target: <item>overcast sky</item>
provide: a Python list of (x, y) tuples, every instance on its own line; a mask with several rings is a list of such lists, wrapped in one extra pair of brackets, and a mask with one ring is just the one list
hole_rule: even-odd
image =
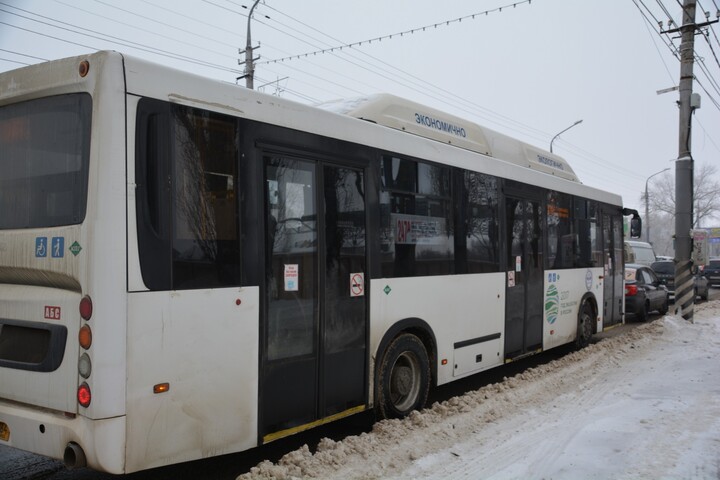
[[(681, 23), (681, 2), (669, 0), (614, 0), (592, 1), (554, 0), (515, 1), (509, 0), (457, 0), (451, 3), (426, 0), (367, 0), (359, 1), (285, 0), (262, 0), (256, 9), (252, 24), (252, 45), (260, 44), (255, 85), (268, 92), (307, 104), (386, 91), (457, 115), (547, 149), (554, 135), (582, 118), (583, 122), (567, 131), (553, 143), (554, 152), (567, 158), (584, 184), (622, 194), (626, 206), (645, 209), (641, 197), (648, 176), (669, 167), (672, 174), (678, 153), (678, 92), (657, 95), (657, 91), (678, 85), (680, 66), (670, 47), (678, 48), (680, 39), (658, 35), (656, 20), (668, 21), (668, 12), (676, 23)], [(249, 0), (0, 0), (0, 72), (47, 60), (112, 48), (231, 83), (242, 73), (237, 49), (245, 47)], [(693, 117), (692, 155), (697, 163), (718, 163), (720, 155), (720, 28), (716, 23), (706, 36), (696, 36), (696, 54), (704, 63), (695, 63), (695, 91), (702, 95), (702, 106)], [(706, 20), (701, 11), (710, 10), (710, 20), (715, 20), (718, 0), (701, 0), (697, 20)], [(271, 63), (266, 62), (363, 41), (362, 45)]]

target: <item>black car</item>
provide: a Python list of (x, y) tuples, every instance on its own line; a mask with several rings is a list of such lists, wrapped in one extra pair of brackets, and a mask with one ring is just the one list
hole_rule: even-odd
[[(656, 274), (661, 283), (665, 285), (670, 295), (674, 297), (675, 291), (675, 265), (673, 261), (656, 261), (651, 264), (651, 267)], [(696, 274), (693, 279), (694, 283), (695, 295), (706, 301), (709, 295), (709, 282), (707, 278), (700, 274)]]
[(626, 264), (625, 269), (625, 312), (629, 315), (633, 315), (638, 321), (645, 321), (650, 311), (658, 311), (662, 316), (669, 311), (669, 294), (667, 289), (660, 281), (655, 273), (649, 266), (637, 264)]
[(720, 285), (720, 258), (711, 258), (709, 264), (703, 268), (703, 274), (707, 279), (709, 284), (712, 286)]

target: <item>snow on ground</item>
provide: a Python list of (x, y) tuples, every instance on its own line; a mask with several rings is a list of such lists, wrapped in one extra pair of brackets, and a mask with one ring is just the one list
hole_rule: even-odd
[(694, 324), (671, 315), (604, 340), (552, 362), (415, 413), (405, 419), (378, 422), (372, 431), (336, 442), (325, 438), (313, 455), (306, 446), (288, 454), (275, 464), (265, 461), (237, 479), (333, 478), (454, 479), (607, 479), (720, 479), (720, 302), (709, 302), (696, 306)]

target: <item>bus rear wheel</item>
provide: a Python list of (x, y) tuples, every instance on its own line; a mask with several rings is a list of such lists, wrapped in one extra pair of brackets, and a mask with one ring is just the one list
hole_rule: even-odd
[(575, 343), (577, 348), (581, 349), (589, 345), (593, 332), (594, 310), (592, 305), (586, 301), (581, 306), (578, 316), (578, 326), (576, 339)]
[(385, 351), (379, 371), (377, 402), (377, 410), (380, 418), (399, 418), (407, 416), (412, 411), (423, 407), (428, 397), (431, 375), (428, 356), (425, 347), (417, 336), (405, 333), (394, 339)]

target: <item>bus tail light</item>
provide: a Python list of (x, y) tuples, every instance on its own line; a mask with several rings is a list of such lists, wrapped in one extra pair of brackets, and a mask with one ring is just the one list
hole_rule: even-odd
[(90, 297), (86, 295), (81, 300), (79, 306), (79, 311), (82, 318), (87, 321), (91, 318), (93, 310), (93, 305)]
[(78, 402), (81, 406), (86, 408), (90, 405), (91, 401), (91, 393), (89, 385), (84, 382), (78, 387), (77, 396)]

